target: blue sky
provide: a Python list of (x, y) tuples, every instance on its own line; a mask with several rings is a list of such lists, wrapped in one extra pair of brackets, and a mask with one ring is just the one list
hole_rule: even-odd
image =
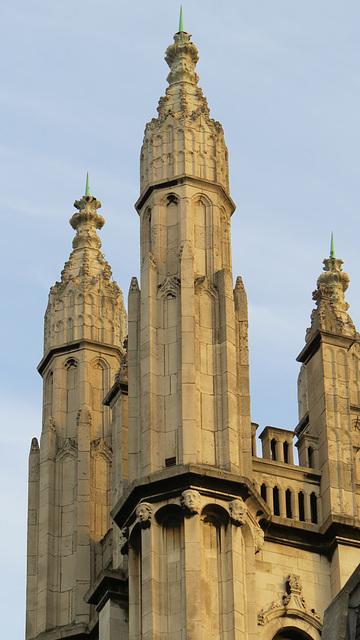
[[(86, 171), (90, 172), (91, 191), (102, 203), (106, 225), (100, 233), (105, 254), (126, 300), (131, 277), (139, 274), (138, 217), (133, 206), (139, 194), (139, 155), (145, 123), (155, 116), (158, 98), (165, 93), (167, 70), (163, 55), (178, 25), (179, 3), (172, 0), (131, 3), (86, 0), (20, 1), (3, 5), (1, 13), (0, 178), (3, 267), (1, 271), (3, 358), (0, 397), (2, 415), (0, 437), (3, 454), (1, 469), (3, 522), (0, 531), (2, 632), (10, 640), (23, 637), (25, 585), (27, 458), (32, 436), (40, 436), (42, 387), (36, 367), (42, 356), (43, 318), (50, 286), (57, 280), (70, 252), (73, 233), (68, 221), (73, 212), (73, 202), (84, 193)], [(360, 3), (356, 0), (228, 0), (221, 4), (212, 0), (183, 3), (185, 24), (199, 50), (199, 83), (207, 97), (212, 116), (223, 124), (229, 150), (231, 195), (237, 206), (232, 222), (234, 276), (242, 274), (248, 295), (250, 324), (252, 419), (263, 428), (266, 424), (293, 429), (297, 422), (296, 388), (298, 368), (295, 358), (302, 348), (313, 304), (311, 296), (334, 230), (336, 251), (351, 279), (347, 298), (354, 323), (360, 328), (359, 206), (360, 202), (360, 44), (359, 35)]]

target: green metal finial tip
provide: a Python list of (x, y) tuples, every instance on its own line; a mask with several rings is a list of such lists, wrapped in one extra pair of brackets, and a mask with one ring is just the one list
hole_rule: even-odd
[(334, 240), (333, 231), (331, 234), (330, 257), (330, 258), (335, 259), (335, 255)]
[(179, 28), (179, 32), (185, 32), (184, 26), (183, 13), (182, 5), (181, 4), (180, 11)]
[(90, 192), (89, 179), (89, 174), (87, 171), (86, 185), (85, 196), (90, 196)]

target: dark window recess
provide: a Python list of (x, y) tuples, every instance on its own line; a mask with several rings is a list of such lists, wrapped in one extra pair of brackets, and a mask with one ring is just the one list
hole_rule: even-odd
[(308, 448), (308, 464), (309, 468), (313, 468), (314, 466), (313, 457), (313, 449), (310, 445)]
[(175, 466), (176, 464), (176, 457), (171, 457), (166, 459), (165, 460), (165, 466), (168, 467)]
[(317, 516), (317, 499), (315, 493), (311, 493), (310, 498), (310, 504), (311, 518), (311, 522), (317, 524), (318, 521)]
[(284, 442), (283, 445), (283, 451), (284, 463), (287, 463), (288, 465), (288, 448), (289, 446), (287, 442)]
[(304, 499), (304, 494), (301, 492), (299, 492), (298, 496), (299, 516), (299, 520), (301, 521), (305, 521)]
[(292, 514), (291, 495), (291, 491), (288, 489), (287, 489), (285, 494), (286, 502), (286, 517), (288, 518), (292, 518)]
[(271, 456), (271, 460), (276, 461), (276, 440), (274, 439), (272, 439), (270, 445)]
[(273, 505), (274, 515), (280, 516), (279, 495), (279, 491), (278, 487), (275, 486), (273, 489)]
[(261, 487), (261, 496), (262, 498), (266, 503), (267, 499), (267, 489), (265, 484), (262, 484)]

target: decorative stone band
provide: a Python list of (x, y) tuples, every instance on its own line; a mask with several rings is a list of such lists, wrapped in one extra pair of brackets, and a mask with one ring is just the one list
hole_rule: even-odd
[[(146, 529), (157, 522), (157, 513), (165, 508), (172, 509), (175, 507), (179, 510), (179, 502), (183, 511), (184, 517), (188, 518), (205, 513), (207, 507), (214, 504), (213, 501), (208, 500), (195, 489), (187, 489), (180, 494), (179, 498), (158, 507), (155, 515), (154, 505), (146, 502), (140, 502), (127, 523), (129, 526), (122, 527), (120, 537), (121, 553), (126, 554), (128, 551), (128, 542), (131, 538), (133, 527), (140, 527), (142, 529)], [(256, 554), (263, 548), (264, 540), (264, 533), (256, 518), (241, 498), (237, 498), (229, 502), (216, 501), (216, 506), (221, 508), (228, 513), (228, 522), (230, 521), (233, 526), (240, 527), (247, 525), (251, 530), (254, 542), (254, 549)]]

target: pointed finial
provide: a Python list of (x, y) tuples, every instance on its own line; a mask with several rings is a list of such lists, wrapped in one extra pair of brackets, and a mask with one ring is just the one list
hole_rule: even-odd
[(335, 259), (336, 255), (335, 257), (334, 239), (333, 232), (331, 232), (331, 237), (330, 254), (330, 258)]
[(90, 193), (89, 178), (89, 174), (87, 171), (86, 185), (85, 196), (89, 196), (91, 195)]
[(179, 27), (179, 32), (184, 32), (185, 34), (184, 24), (183, 15), (183, 11), (182, 6), (181, 4), (180, 10)]

